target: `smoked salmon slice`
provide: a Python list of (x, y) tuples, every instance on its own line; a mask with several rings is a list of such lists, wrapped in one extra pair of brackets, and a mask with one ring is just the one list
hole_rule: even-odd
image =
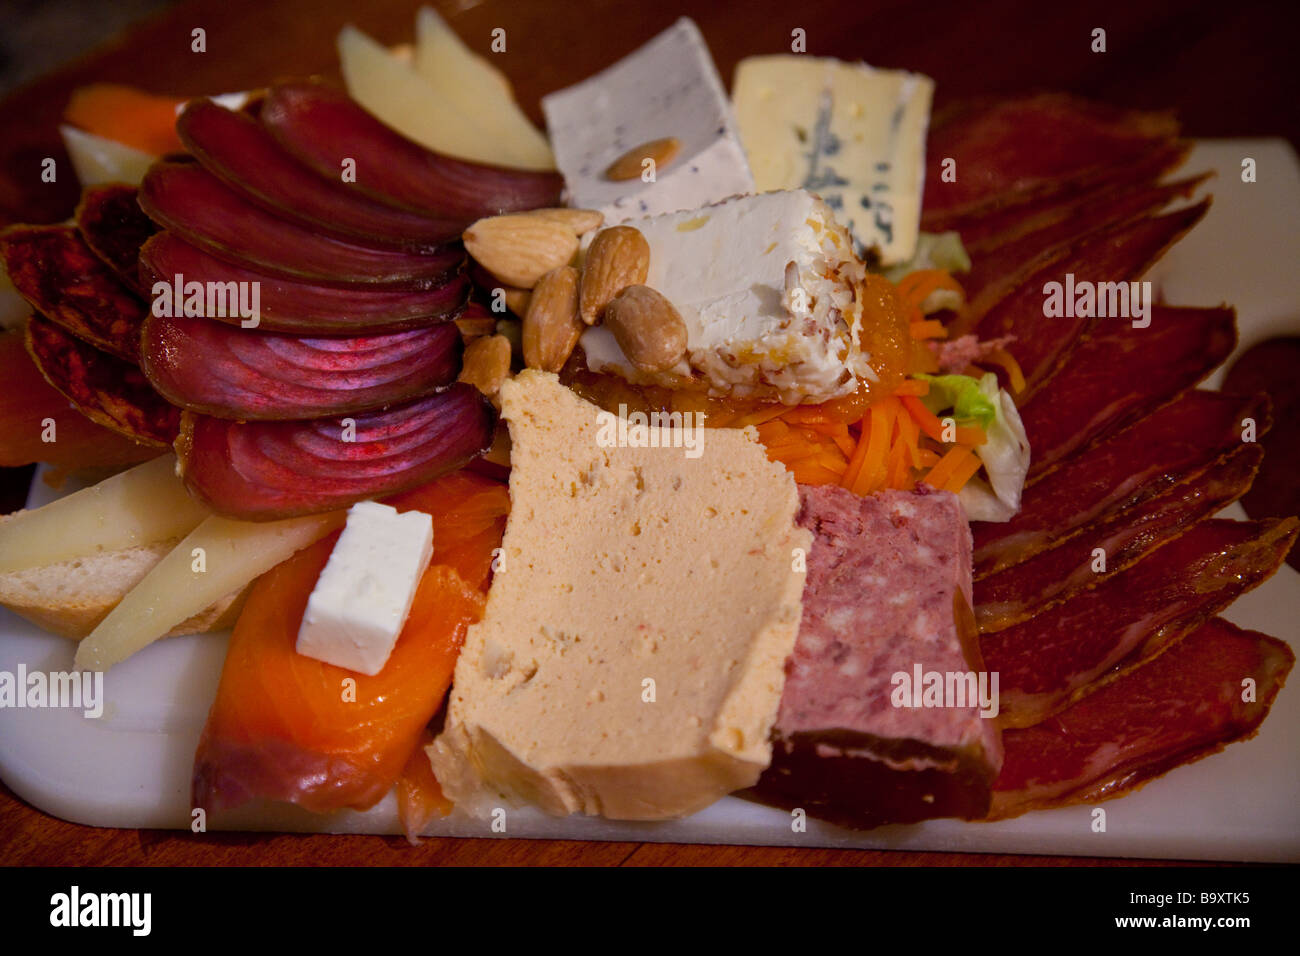
[(232, 635), (217, 694), (197, 750), (192, 784), (193, 806), (211, 809), (236, 806), (251, 799), (286, 801), (320, 813), (346, 808), (364, 810), (376, 804), (398, 781), (447, 693), (466, 628), (480, 616), (495, 547), (499, 547), (510, 502), (504, 484), (482, 476), (460, 471), (389, 501), (400, 510), (423, 509), (433, 516), (435, 549), (433, 561), (420, 583), (409, 618), (384, 669), (373, 678), (297, 654), (294, 646), (305, 605), (338, 535), (332, 535), (283, 562), (256, 582)]
[(408, 840), (413, 845), (418, 845), (420, 836), (426, 825), (436, 817), (445, 817), (453, 810), (453, 804), (445, 796), (433, 772), (431, 762), (425, 750), (434, 740), (434, 734), (427, 729), (422, 736), (419, 746), (413, 751), (397, 783), (396, 789), (399, 819)]

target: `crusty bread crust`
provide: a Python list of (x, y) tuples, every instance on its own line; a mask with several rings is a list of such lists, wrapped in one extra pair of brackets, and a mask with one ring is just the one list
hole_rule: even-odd
[[(155, 544), (90, 555), (42, 567), (0, 574), (0, 604), (42, 628), (58, 635), (78, 640), (89, 634), (135, 585), (179, 542), (178, 538)], [(220, 600), (172, 629), (166, 636), (204, 632), (232, 627), (252, 584)]]

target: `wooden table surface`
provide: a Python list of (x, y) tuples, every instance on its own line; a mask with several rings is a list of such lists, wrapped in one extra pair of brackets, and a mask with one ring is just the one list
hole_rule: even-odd
[[(936, 105), (963, 96), (1043, 89), (1065, 90), (1128, 107), (1176, 110), (1189, 136), (1281, 136), (1300, 144), (1300, 114), (1290, 32), (1277, 19), (1278, 4), (1246, 1), (1157, 3), (1115, 0), (1075, 5), (1005, 0), (954, 3), (875, 0), (707, 0), (634, 3), (623, 0), (437, 0), (436, 5), (472, 46), (486, 53), (493, 28), (505, 28), (508, 49), (494, 57), (537, 122), (539, 95), (584, 78), (632, 50), (683, 13), (694, 17), (706, 36), (725, 81), (745, 54), (788, 52), (792, 29), (806, 31), (807, 52), (917, 70), (937, 80)], [(71, 89), (92, 81), (121, 82), (164, 93), (191, 95), (255, 88), (277, 78), (338, 72), (333, 38), (350, 21), (385, 43), (411, 42), (418, 0), (189, 0), (138, 26), (86, 57), (0, 101), (0, 221), (56, 221), (71, 212), (78, 190), (68, 176), (53, 184), (39, 183), (40, 162), (46, 156), (63, 157), (56, 126)], [(82, 865), (324, 864), (749, 865), (1122, 864), (1133, 861), (1076, 858), (554, 841), (436, 839), (411, 849), (400, 837), (204, 835), (94, 829), (56, 820), (28, 806), (0, 786), (0, 864)], [(0, 502), (22, 501), (23, 469), (0, 476)], [(191, 53), (191, 30), (206, 30), (207, 52)], [(1091, 52), (1092, 30), (1105, 29), (1107, 52)]]

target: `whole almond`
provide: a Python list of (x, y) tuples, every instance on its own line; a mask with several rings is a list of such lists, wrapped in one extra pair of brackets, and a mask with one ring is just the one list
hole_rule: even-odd
[(495, 334), (474, 339), (465, 348), (462, 368), (457, 381), (470, 383), (486, 396), (491, 397), (497, 394), (510, 372), (511, 348), (509, 340), (503, 335)]
[(666, 371), (676, 365), (685, 355), (687, 344), (687, 329), (680, 314), (668, 299), (654, 289), (644, 285), (630, 285), (621, 291), (608, 305), (604, 319), (627, 359), (638, 369), (649, 372)]
[(536, 216), (569, 226), (579, 237), (603, 224), (604, 217), (602, 213), (596, 210), (565, 208), (544, 208), (528, 211), (528, 215)]
[(461, 334), (463, 341), (468, 342), (473, 339), (494, 333), (497, 320), (491, 316), (462, 316), (454, 320)]
[(578, 296), (579, 276), (576, 268), (566, 266), (554, 270), (543, 277), (533, 290), (528, 310), (522, 324), (522, 344), (524, 363), (528, 367), (556, 373), (563, 367), (575, 347), (584, 327), (578, 315)]
[(580, 314), (584, 324), (593, 325), (600, 321), (607, 305), (618, 293), (628, 286), (645, 283), (648, 273), (650, 251), (648, 243), (640, 231), (631, 226), (614, 226), (597, 233), (587, 251), (584, 263), (580, 296)]
[(530, 290), (507, 287), (503, 289), (505, 303), (510, 312), (521, 318), (526, 314), (527, 309), (531, 294)]
[(490, 273), (507, 285), (530, 290), (543, 275), (555, 268), (569, 264), (578, 248), (579, 240), (573, 229), (564, 224), (541, 217), (521, 213), (484, 218), (473, 223), (463, 234), (466, 249), (472, 257)]
[(623, 154), (608, 166), (605, 174), (608, 179), (614, 181), (628, 181), (641, 177), (646, 168), (644, 160), (652, 160), (655, 168), (666, 165), (674, 159), (680, 150), (680, 141), (673, 136), (645, 142), (634, 147)]

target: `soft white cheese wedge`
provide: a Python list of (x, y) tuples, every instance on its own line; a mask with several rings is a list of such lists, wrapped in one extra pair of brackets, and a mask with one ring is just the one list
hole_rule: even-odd
[(746, 58), (737, 67), (733, 89), (737, 121), (758, 190), (805, 188), (821, 196), (858, 241), (860, 254), (873, 249), (884, 266), (907, 261), (914, 253), (918, 236), (925, 165), (925, 145), (934, 83), (926, 76), (902, 71), (874, 69), (863, 64), (801, 55), (771, 55)]
[(418, 510), (399, 513), (390, 506), (368, 501), (355, 504), (348, 512), (347, 522), (309, 598), (296, 643), (297, 653), (367, 675), (377, 675), (386, 663), (409, 614), (418, 585), (434, 551), (432, 518)]
[[(684, 17), (636, 51), (586, 81), (545, 96), (542, 103), (559, 170), (565, 178), (570, 205), (603, 211), (608, 225), (631, 218), (693, 208), (737, 194), (753, 193), (754, 186), (728, 99), (703, 37), (692, 20)], [(614, 181), (605, 176), (611, 163), (636, 146), (672, 136), (682, 145), (674, 159), (656, 168), (654, 181)]]
[(683, 377), (690, 376), (716, 396), (776, 398), (787, 404), (818, 403), (853, 392), (859, 379), (872, 374), (858, 343), (862, 315), (854, 291), (865, 270), (853, 254), (851, 241), (825, 203), (804, 190), (740, 197), (699, 209), (630, 222), (647, 238), (651, 252), (647, 284), (665, 295), (680, 312), (688, 330), (686, 358), (667, 375), (640, 373), (629, 364), (608, 329), (596, 325), (580, 337), (589, 370), (617, 374), (636, 383), (681, 386)]

